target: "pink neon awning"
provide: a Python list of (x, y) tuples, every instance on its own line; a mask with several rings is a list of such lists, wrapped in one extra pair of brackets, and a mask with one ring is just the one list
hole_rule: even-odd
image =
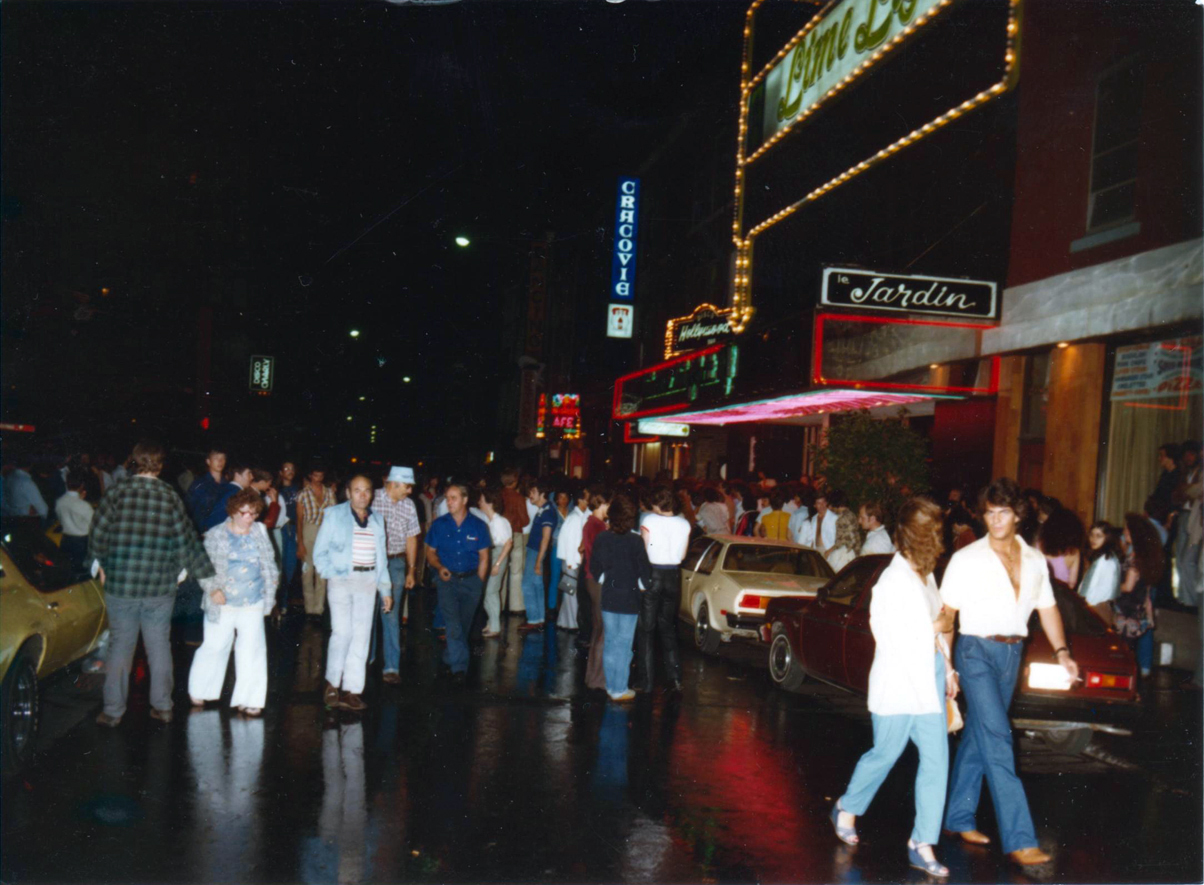
[(778, 398), (690, 413), (661, 416), (658, 420), (677, 423), (700, 424), (727, 424), (757, 422), (799, 417), (818, 413), (834, 413), (886, 406), (911, 404), (927, 401), (934, 397), (920, 395), (884, 393), (841, 389), (816, 391)]

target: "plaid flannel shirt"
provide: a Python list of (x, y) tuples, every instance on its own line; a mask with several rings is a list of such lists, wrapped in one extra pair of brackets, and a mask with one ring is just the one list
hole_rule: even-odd
[(156, 478), (135, 476), (118, 482), (101, 499), (93, 519), (89, 539), (89, 559), (98, 559), (106, 574), (105, 593), (110, 596), (125, 598), (148, 598), (175, 594), (177, 579), (183, 568), (195, 579), (208, 578), (215, 574), (214, 568), (181, 501), (168, 484)]
[(386, 529), (386, 540), (387, 554), (391, 556), (405, 552), (407, 539), (422, 534), (415, 506), (412, 500), (408, 497), (396, 502), (390, 498), (387, 491), (382, 488), (375, 491), (372, 506), (372, 511), (379, 514), (384, 521)]

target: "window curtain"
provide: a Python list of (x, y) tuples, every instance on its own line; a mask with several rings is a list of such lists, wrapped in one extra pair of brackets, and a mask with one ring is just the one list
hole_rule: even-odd
[(1178, 397), (1143, 400), (1139, 404), (1123, 401), (1112, 401), (1103, 502), (1099, 517), (1119, 526), (1126, 512), (1142, 512), (1144, 502), (1154, 489), (1162, 469), (1157, 462), (1157, 449), (1165, 443), (1180, 443), (1188, 439), (1199, 439), (1204, 421), (1204, 397), (1197, 394), (1182, 399)]

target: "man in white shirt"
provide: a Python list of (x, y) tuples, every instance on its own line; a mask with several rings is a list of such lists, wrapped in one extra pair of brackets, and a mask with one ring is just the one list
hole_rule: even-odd
[(86, 559), (87, 541), (95, 510), (86, 500), (87, 473), (81, 468), (74, 467), (69, 470), (66, 480), (68, 491), (55, 502), (55, 512), (62, 528), (61, 550), (69, 556), (74, 567), (82, 570)]
[(655, 636), (660, 635), (666, 674), (671, 690), (680, 691), (682, 674), (677, 645), (676, 618), (681, 596), (680, 565), (686, 555), (692, 527), (684, 517), (673, 514), (674, 496), (668, 487), (659, 487), (650, 494), (652, 512), (648, 514), (640, 530), (652, 569), (651, 585), (642, 593), (637, 633), (637, 668), (633, 687), (637, 691), (652, 692), (655, 668), (654, 653)]
[[(561, 573), (578, 579), (578, 589), (584, 589), (584, 582), (579, 580), (579, 569), (582, 558), (580, 551), (584, 526), (589, 514), (588, 507), (588, 491), (582, 485), (574, 492), (574, 503), (560, 527), (554, 554), (561, 562)], [(578, 597), (575, 593), (562, 595), (556, 625), (562, 629), (577, 630)]]
[(945, 828), (968, 843), (985, 845), (990, 839), (976, 829), (976, 813), (984, 775), (990, 788), (1003, 849), (1013, 861), (1023, 866), (1046, 863), (1051, 857), (1039, 848), (1023, 787), (1015, 772), (1010, 720), (1007, 712), (1014, 692), (1031, 614), (1035, 607), (1057, 662), (1066, 670), (1067, 684), (1078, 679), (1078, 667), (1069, 652), (1044, 557), (1016, 534), (1028, 504), (1014, 480), (1001, 477), (984, 490), (980, 500), (988, 535), (955, 553), (945, 573), (941, 593), (945, 607), (959, 613), (959, 635), (955, 650), (955, 663), (968, 707), (965, 730), (956, 757), (949, 786)]
[(27, 468), (28, 464), (19, 462), (5, 478), (3, 492), (3, 515), (11, 517), (38, 517), (46, 519), (49, 509), (45, 500)]
[(791, 513), (788, 528), (790, 536), (797, 543), (805, 525), (810, 519), (812, 514), (804, 499), (804, 495), (801, 486), (795, 485), (792, 501), (796, 509)]
[(858, 523), (862, 530), (867, 533), (859, 555), (884, 554), (894, 553), (895, 548), (889, 534), (883, 524), (884, 513), (881, 504), (875, 500), (864, 504), (859, 508)]
[(829, 511), (827, 494), (819, 494), (815, 500), (815, 515), (805, 523), (797, 540), (801, 545), (813, 548), (823, 553), (835, 546), (837, 515)]

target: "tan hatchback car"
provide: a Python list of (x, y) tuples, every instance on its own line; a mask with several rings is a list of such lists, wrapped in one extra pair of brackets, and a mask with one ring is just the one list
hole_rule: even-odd
[(705, 653), (714, 654), (722, 643), (737, 637), (757, 640), (769, 600), (782, 597), (811, 597), (835, 574), (819, 551), (784, 541), (724, 534), (716, 534), (694, 539), (681, 566), (682, 593), (679, 616), (693, 627), (696, 646)]

